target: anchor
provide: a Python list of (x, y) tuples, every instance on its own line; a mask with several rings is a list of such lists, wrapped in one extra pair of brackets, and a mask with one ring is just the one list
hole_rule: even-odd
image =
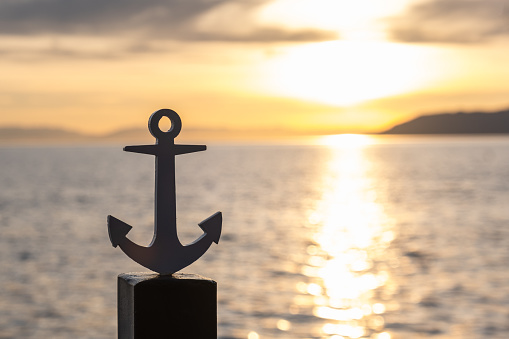
[[(174, 139), (180, 133), (182, 126), (181, 119), (175, 111), (168, 109), (161, 109), (152, 114), (149, 120), (149, 131), (156, 139), (156, 144), (148, 145), (126, 146), (123, 151), (155, 155), (155, 205), (154, 234), (151, 244), (147, 247), (141, 246), (133, 242), (126, 237), (132, 226), (110, 215), (108, 217), (108, 232), (113, 247), (120, 246), (121, 250), (133, 260), (145, 267), (161, 274), (172, 274), (186, 267), (196, 261), (206, 252), (213, 242), (218, 243), (221, 234), (222, 224), (222, 212), (217, 212), (197, 225), (205, 232), (198, 239), (187, 245), (182, 245), (178, 238), (176, 220), (175, 155), (191, 153), (206, 150), (206, 145), (183, 145), (174, 143)], [(164, 116), (171, 120), (171, 128), (165, 132), (159, 128), (159, 122)]]

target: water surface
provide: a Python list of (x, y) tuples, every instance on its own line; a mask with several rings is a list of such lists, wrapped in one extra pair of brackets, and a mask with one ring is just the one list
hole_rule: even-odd
[[(177, 157), (178, 229), (182, 242), (191, 242), (202, 233), (196, 224), (218, 210), (223, 212), (224, 220), (222, 240), (183, 272), (196, 273), (218, 280), (218, 329), (220, 338), (374, 338), (506, 338), (509, 327), (509, 137), (408, 138), (355, 141), (335, 140), (332, 146), (275, 145), (209, 146), (209, 151)], [(145, 246), (152, 240), (154, 165), (152, 156), (121, 152), (122, 147), (68, 147), (0, 148), (0, 338), (116, 338), (116, 276), (123, 272), (145, 270), (109, 244), (105, 218), (110, 213), (134, 226), (128, 237)]]

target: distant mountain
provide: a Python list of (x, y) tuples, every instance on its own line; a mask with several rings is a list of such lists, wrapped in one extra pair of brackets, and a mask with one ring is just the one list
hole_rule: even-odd
[[(13, 127), (0, 127), (0, 145), (11, 145), (24, 144), (28, 145), (39, 144), (63, 144), (90, 143), (99, 144), (103, 143), (110, 144), (126, 143), (135, 144), (150, 144), (155, 142), (154, 138), (150, 133), (146, 127), (142, 128), (131, 128), (114, 131), (103, 135), (91, 135), (58, 128), (35, 128)], [(180, 133), (176, 141), (179, 143), (186, 142), (195, 142), (204, 143), (210, 141), (225, 141), (234, 140), (241, 141), (273, 139), (282, 138), (301, 136), (297, 131), (281, 129), (213, 129), (191, 127), (184, 130)]]
[(128, 129), (123, 129), (115, 131), (99, 137), (101, 139), (106, 141), (110, 141), (119, 140), (119, 141), (130, 140), (140, 141), (141, 140), (145, 141), (149, 141), (154, 138), (150, 134), (147, 128), (126, 128)]
[(12, 127), (0, 127), (0, 141), (36, 141), (81, 141), (89, 138), (89, 136), (72, 131), (55, 128), (34, 128)]
[[(509, 133), (509, 110), (490, 113), (477, 112), (473, 113), (459, 113), (439, 114), (422, 116), (394, 127), (379, 134), (474, 134)], [(146, 128), (134, 128), (121, 130), (102, 135), (90, 135), (68, 130), (55, 128), (0, 127), (0, 144), (18, 144), (57, 143), (108, 143), (129, 142), (134, 144), (140, 142), (151, 143), (155, 141)], [(302, 132), (280, 129), (259, 130), (255, 129), (215, 129), (191, 128), (182, 132), (178, 141), (198, 141), (202, 142), (212, 140), (218, 141), (225, 140), (259, 140), (293, 136), (294, 137), (303, 136)]]
[(501, 133), (509, 133), (509, 110), (505, 110), (493, 113), (484, 113), (480, 112), (466, 113), (461, 112), (457, 113), (441, 114), (421, 116), (410, 121), (395, 126), (388, 130), (380, 134), (478, 134)]
[(51, 128), (9, 127), (0, 127), (0, 144), (15, 144), (54, 143), (58, 144), (75, 143), (112, 143), (122, 142), (125, 140), (143, 141), (150, 140), (151, 137), (147, 129), (129, 129), (121, 130), (102, 135), (96, 135), (86, 134), (64, 129), (49, 127)]

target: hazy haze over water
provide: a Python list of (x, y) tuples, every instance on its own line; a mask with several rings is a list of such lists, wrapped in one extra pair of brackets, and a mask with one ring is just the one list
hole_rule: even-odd
[[(376, 338), (506, 338), (509, 330), (509, 137), (383, 138), (380, 144), (365, 138), (337, 139), (334, 146), (210, 146), (206, 152), (177, 156), (178, 233), (185, 244), (202, 234), (197, 223), (220, 209), (224, 217), (223, 233), (219, 246), (213, 245), (203, 258), (183, 271), (211, 277), (218, 282), (218, 332), (220, 338)], [(134, 226), (128, 237), (145, 246), (152, 240), (154, 160), (151, 156), (122, 152), (122, 147), (66, 147), (0, 148), (0, 338), (116, 338), (116, 276), (123, 272), (145, 270), (109, 243), (105, 216), (111, 214)]]

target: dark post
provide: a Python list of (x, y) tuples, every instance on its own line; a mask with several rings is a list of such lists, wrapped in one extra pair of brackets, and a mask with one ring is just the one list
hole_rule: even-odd
[(118, 339), (125, 339), (217, 339), (217, 285), (215, 281), (198, 275), (178, 273), (171, 275), (160, 275), (156, 273), (123, 273), (118, 276)]

